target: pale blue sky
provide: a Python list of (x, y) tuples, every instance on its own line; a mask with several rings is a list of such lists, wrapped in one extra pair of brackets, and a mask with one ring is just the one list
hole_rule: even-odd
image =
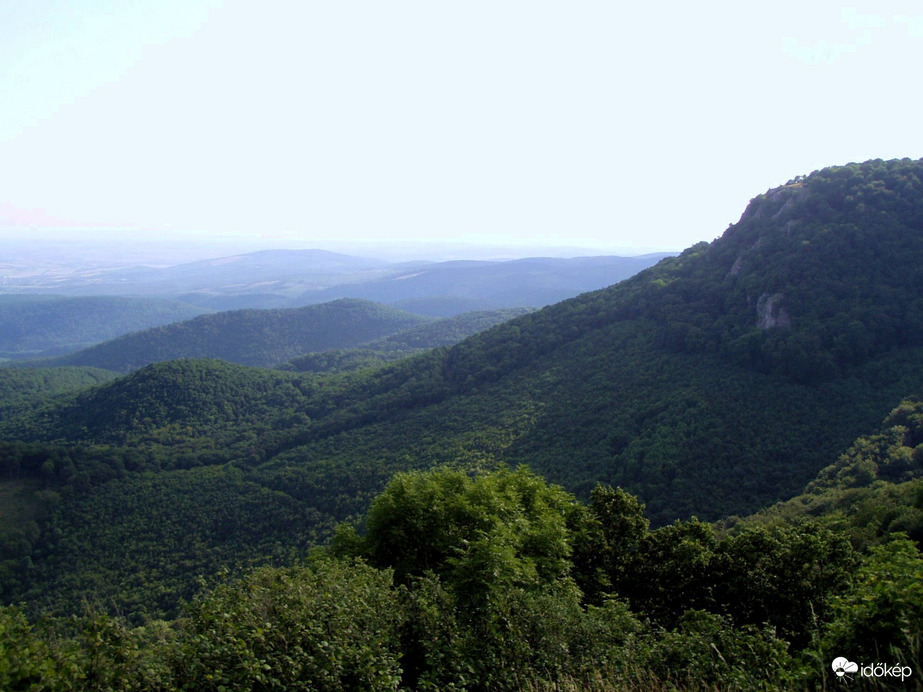
[(165, 239), (236, 238), (274, 246), (327, 247), (346, 242), (429, 241), (677, 250), (721, 234), (754, 195), (820, 167), (874, 158), (923, 157), (922, 102), (919, 73), (923, 60), (923, 5), (919, 2), (747, 2), (439, 1), (8, 0), (0, 4), (0, 238), (29, 232), (30, 237), (146, 233)]

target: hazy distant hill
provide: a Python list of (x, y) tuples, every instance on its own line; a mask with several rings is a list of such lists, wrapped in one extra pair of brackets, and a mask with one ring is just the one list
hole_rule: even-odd
[(502, 262), (460, 261), (414, 266), (396, 275), (357, 284), (343, 284), (318, 293), (305, 293), (300, 300), (318, 300), (344, 296), (371, 299), (415, 312), (435, 316), (448, 316), (462, 312), (510, 307), (542, 307), (583, 293), (615, 284), (654, 264), (668, 254), (661, 254), (632, 257), (532, 258)]
[(6, 291), (34, 293), (48, 291), (69, 295), (141, 295), (169, 297), (210, 310), (298, 307), (346, 297), (366, 299), (433, 316), (449, 316), (471, 311), (517, 307), (538, 307), (618, 282), (657, 261), (663, 254), (638, 257), (591, 257), (567, 259), (540, 258), (511, 261), (415, 262), (393, 263), (318, 250), (270, 250), (181, 264), (170, 267), (135, 267), (116, 269), (83, 269), (70, 275), (59, 272), (46, 278), (43, 274), (15, 277), (3, 283)]
[(50, 277), (50, 285), (41, 275), (20, 277), (7, 281), (7, 290), (36, 292), (52, 287), (63, 295), (167, 295), (174, 296), (204, 292), (208, 296), (263, 294), (284, 296), (289, 285), (294, 282), (300, 290), (310, 287), (321, 289), (342, 281), (349, 281), (366, 272), (374, 272), (384, 266), (385, 262), (318, 250), (268, 250), (162, 267), (137, 266), (108, 269), (104, 267), (84, 269), (69, 276), (60, 271)]
[(130, 334), (55, 360), (54, 364), (91, 366), (124, 372), (155, 362), (183, 358), (217, 358), (248, 365), (271, 366), (290, 360), (294, 357), (315, 351), (354, 346), (392, 333), (423, 322), (425, 318), (366, 301), (345, 299), (301, 308), (270, 310), (239, 310), (203, 315), (195, 319)]
[(55, 295), (0, 295), (0, 358), (16, 358), (57, 355), (111, 339), (126, 333), (188, 319), (204, 313), (206, 309), (177, 301), (159, 298), (140, 298), (108, 296), (70, 297)]
[[(191, 592), (195, 570), (264, 555), (285, 556), (324, 535), (338, 519), (358, 515), (395, 471), (451, 465), (474, 470), (523, 463), (584, 497), (599, 482), (618, 484), (640, 496), (656, 526), (694, 515), (707, 519), (751, 512), (797, 494), (860, 436), (874, 429), (896, 402), (923, 389), (923, 161), (871, 161), (819, 171), (753, 198), (739, 222), (713, 243), (701, 243), (613, 287), (585, 294), (490, 328), (466, 340), (374, 370), (332, 375), (268, 371), (211, 361), (164, 362), (76, 394), (49, 407), (0, 423), (3, 439), (62, 447), (30, 453), (49, 480), (76, 493), (55, 514), (62, 537), (30, 572), (30, 598), (96, 591), (116, 599), (141, 599), (156, 609)], [(143, 582), (152, 568), (145, 555), (183, 555), (153, 590)], [(114, 546), (135, 545), (128, 559)]]

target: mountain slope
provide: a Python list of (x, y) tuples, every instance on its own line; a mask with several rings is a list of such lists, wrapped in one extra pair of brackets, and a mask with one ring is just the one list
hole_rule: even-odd
[(919, 545), (923, 545), (923, 400), (905, 400), (888, 415), (877, 432), (860, 437), (832, 464), (822, 469), (801, 494), (744, 518), (732, 517), (723, 524), (735, 530), (756, 526), (802, 525), (819, 521), (849, 536), (853, 545), (864, 547), (885, 541), (898, 532), (904, 533)]
[(231, 311), (201, 316), (195, 319), (123, 336), (118, 339), (57, 359), (54, 364), (91, 366), (124, 372), (155, 362), (181, 358), (217, 358), (248, 365), (272, 366), (309, 352), (354, 346), (424, 322), (426, 318), (365, 301), (343, 300), (295, 309)]
[[(396, 471), (454, 465), (470, 469), (522, 463), (584, 497), (597, 482), (619, 484), (642, 498), (655, 525), (694, 515), (707, 520), (748, 513), (795, 495), (859, 436), (874, 428), (896, 402), (923, 389), (923, 161), (878, 161), (826, 169), (755, 198), (738, 223), (712, 244), (702, 243), (623, 282), (503, 323), (453, 346), (404, 360), (373, 372), (331, 376), (262, 372), (236, 366), (209, 367), (207, 378), (193, 373), (201, 364), (159, 364), (3, 426), (3, 438), (43, 442), (123, 445), (162, 464), (178, 494), (177, 507), (194, 505), (197, 483), (180, 481), (187, 465), (211, 464), (238, 480), (267, 489), (266, 501), (276, 507), (283, 496), (310, 517), (320, 536), (334, 521), (363, 512), (370, 499)], [(125, 496), (137, 497), (137, 512), (150, 505), (150, 479), (128, 473), (116, 484), (96, 483), (82, 505), (64, 504), (58, 528), (75, 545), (92, 539), (92, 513)], [(56, 553), (44, 574), (66, 573), (67, 555)], [(285, 542), (277, 527), (267, 525), (265, 540)], [(256, 555), (243, 543), (238, 544), (241, 562)], [(49, 478), (69, 479), (66, 463)], [(200, 533), (201, 545), (218, 549), (208, 534)], [(139, 551), (160, 551), (154, 538)], [(249, 400), (259, 402), (252, 417), (246, 413)]]
[[(739, 222), (711, 244), (701, 243), (614, 288), (553, 307), (517, 323), (532, 336), (513, 349), (533, 351), (554, 347), (571, 333), (589, 331), (613, 322), (646, 321), (656, 334), (659, 349), (682, 353), (717, 353), (741, 365), (763, 371), (783, 373), (799, 381), (817, 382), (847, 373), (850, 366), (895, 347), (923, 345), (923, 298), (919, 297), (923, 279), (923, 206), (920, 162), (900, 160), (826, 169), (753, 199)], [(510, 360), (510, 343), (475, 340), (459, 349), (463, 351), (476, 344), (488, 359), (500, 351)]]

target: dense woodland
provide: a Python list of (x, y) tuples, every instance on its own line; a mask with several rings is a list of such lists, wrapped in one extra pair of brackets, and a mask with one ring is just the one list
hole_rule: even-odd
[[(810, 689), (836, 680), (828, 664), (842, 651), (883, 653), (899, 670), (919, 670), (923, 624), (923, 487), (920, 465), (908, 469), (906, 456), (918, 455), (923, 403), (907, 401), (891, 414), (879, 433), (861, 439), (819, 478), (811, 493), (863, 489), (876, 497), (874, 514), (884, 522), (830, 510), (793, 522), (779, 522), (776, 513), (750, 519), (730, 532), (693, 519), (652, 530), (638, 499), (619, 489), (597, 485), (585, 504), (522, 467), (478, 474), (453, 469), (397, 474), (374, 501), (359, 526), (341, 524), (328, 548), (276, 567), (262, 566), (235, 576), (221, 571), (169, 621), (148, 620), (137, 626), (103, 613), (101, 604), (88, 602), (73, 619), (30, 622), (21, 606), (0, 609), (0, 680), (7, 689), (485, 689)], [(864, 469), (866, 480), (860, 485), (846, 469)], [(245, 499), (228, 514), (245, 511)]]
[(622, 283), (502, 322), (459, 342), (421, 351), (413, 329), (363, 347), (274, 358), (280, 370), (229, 363), (226, 355), (152, 363), (126, 375), (78, 367), (6, 370), (0, 405), (0, 589), (0, 688), (41, 689), (814, 689), (837, 684), (829, 663), (838, 655), (911, 667), (920, 686), (923, 573), (923, 162), (902, 159), (825, 169), (758, 196), (720, 239), (693, 247)]

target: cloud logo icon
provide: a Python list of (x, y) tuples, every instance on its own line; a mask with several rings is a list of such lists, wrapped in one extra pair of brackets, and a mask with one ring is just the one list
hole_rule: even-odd
[(844, 657), (837, 657), (832, 663), (832, 668), (836, 675), (842, 678), (848, 673), (854, 673), (858, 672), (859, 667), (857, 663), (851, 662)]

